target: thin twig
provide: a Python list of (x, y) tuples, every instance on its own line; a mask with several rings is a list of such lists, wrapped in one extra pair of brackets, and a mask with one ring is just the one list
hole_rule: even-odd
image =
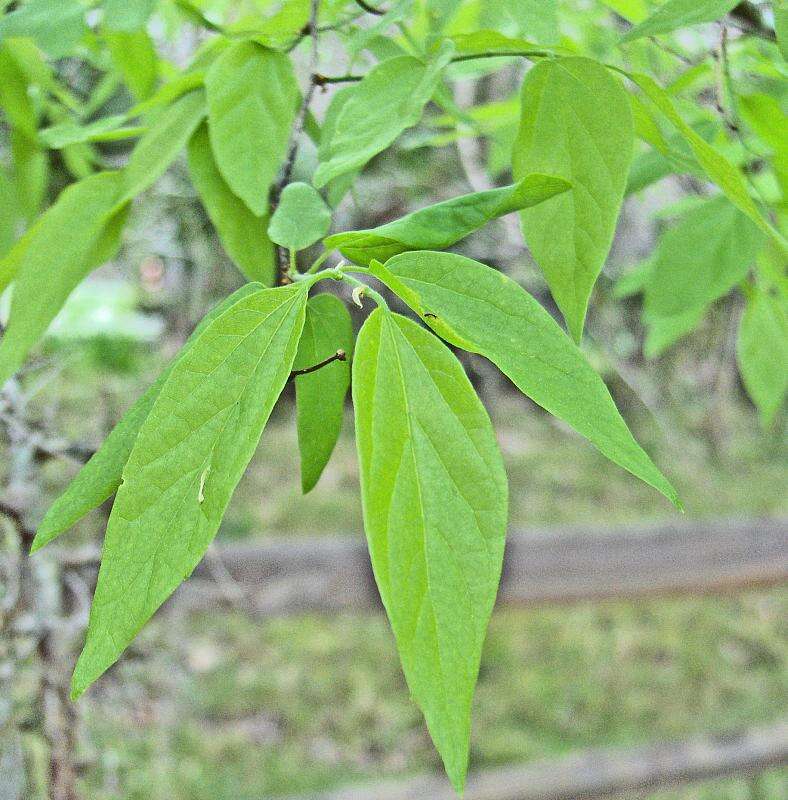
[(297, 370), (293, 370), (289, 376), (292, 378), (312, 373), (336, 361), (347, 361), (347, 354), (343, 349), (339, 349), (329, 357), (318, 363), (309, 367)]
[(367, 13), (379, 16), (384, 16), (386, 12), (378, 8), (374, 7), (368, 3), (364, 0), (355, 0), (356, 5), (357, 5)]

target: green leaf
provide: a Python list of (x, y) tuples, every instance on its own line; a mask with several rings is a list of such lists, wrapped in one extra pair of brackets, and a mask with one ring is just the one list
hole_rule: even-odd
[[(320, 163), (328, 161), (332, 151), (332, 142), (335, 136), (337, 121), (345, 105), (352, 97), (357, 87), (349, 85), (335, 91), (327, 109), (320, 131), (320, 136), (318, 150), (318, 159)], [(351, 187), (360, 169), (360, 168), (344, 173), (326, 184), (325, 192), (331, 207), (336, 207)]]
[(73, 289), (93, 269), (113, 257), (119, 246), (125, 215), (122, 211), (110, 216), (122, 180), (119, 172), (102, 172), (73, 184), (63, 191), (57, 201), (19, 241), (4, 260), (8, 265), (0, 270), (0, 274), (16, 273), (8, 326), (0, 344), (0, 387), (22, 365), (29, 351), (44, 333)]
[(494, 604), (502, 564), (507, 514), (507, 490), (503, 464), (489, 419), (455, 356), (434, 336), (406, 318), (378, 309), (367, 319), (359, 335), (353, 366), (353, 389), (364, 520), (376, 580), (394, 632), (408, 686), (421, 709), (453, 785), (461, 792), (467, 768), (471, 704), (487, 624)]
[(107, 528), (99, 576), (91, 610), (85, 646), (79, 658), (72, 681), (72, 695), (75, 699), (113, 663), (152, 615), (200, 561), (215, 534), (231, 496), (253, 453), (272, 409), (289, 376), (304, 320), (308, 286), (305, 282), (294, 286), (261, 290), (240, 301), (210, 324), (171, 372), (141, 428), (125, 468)]
[(774, 27), (779, 49), (784, 59), (788, 61), (788, 4), (783, 0), (774, 0), (773, 4), (774, 22)]
[(95, 141), (104, 137), (107, 133), (117, 131), (126, 122), (126, 114), (103, 117), (87, 124), (81, 124), (75, 121), (63, 122), (41, 130), (39, 137), (41, 142), (50, 149), (60, 149), (73, 144)]
[(667, 0), (647, 18), (634, 27), (622, 38), (622, 42), (629, 42), (640, 38), (668, 33), (681, 28), (713, 21), (722, 17), (739, 4), (740, 0)]
[(119, 32), (130, 33), (143, 29), (156, 6), (158, 0), (104, 0), (104, 11), (103, 24), (107, 30)]
[(705, 309), (714, 301), (725, 294), (745, 277), (764, 241), (763, 233), (743, 214), (722, 195), (704, 202), (687, 213), (664, 233), (659, 242), (645, 289), (644, 320), (687, 315), (693, 309)]
[(506, 36), (495, 30), (480, 30), (475, 32), (453, 35), (450, 40), (455, 44), (457, 57), (491, 54), (503, 56), (510, 55), (524, 55), (531, 53), (557, 52), (556, 48), (548, 48), (528, 40)]
[(28, 91), (28, 78), (7, 47), (3, 46), (0, 50), (0, 107), (5, 112), (12, 127), (17, 132), (34, 141), (37, 135), (37, 129), (38, 115)]
[(259, 284), (251, 283), (242, 287), (219, 304), (204, 317), (174, 360), (148, 389), (129, 409), (88, 462), (82, 467), (66, 490), (51, 506), (38, 527), (31, 549), (31, 553), (40, 549), (62, 534), (88, 513), (99, 506), (114, 494), (120, 485), (122, 473), (140, 431), (174, 366), (182, 359), (205, 329), (216, 319), (242, 299), (264, 287)]
[(453, 46), (444, 46), (437, 58), (427, 64), (412, 56), (398, 56), (382, 62), (369, 71), (347, 97), (336, 119), (329, 143), (321, 155), (321, 161), (312, 181), (317, 188), (322, 187), (334, 178), (362, 167), (373, 157), (390, 146), (401, 133), (418, 122), (425, 106), (432, 96), (453, 53)]
[(0, 42), (8, 38), (19, 37), (29, 37), (35, 40), (36, 44), (54, 59), (67, 55), (80, 40), (87, 29), (85, 22), (85, 9), (78, 0), (31, 0), (18, 8), (0, 18)]
[(121, 208), (138, 195), (154, 184), (166, 171), (178, 155), (186, 146), (189, 140), (205, 116), (205, 93), (198, 89), (181, 97), (168, 108), (162, 111), (135, 146), (128, 163), (123, 171), (123, 187), (116, 205), (116, 210)]
[(353, 331), (351, 318), (344, 303), (333, 295), (321, 294), (309, 299), (306, 318), (294, 366), (296, 370), (307, 369), (324, 361), (341, 350), (346, 354), (346, 360), (337, 360), (315, 371), (295, 378), (298, 440), (301, 459), (301, 481), (304, 495), (314, 488), (330, 458), (341, 431), (344, 414), (344, 403), (350, 381), (349, 361), (353, 351)]
[(684, 121), (676, 110), (672, 98), (650, 76), (640, 73), (624, 73), (639, 87), (654, 105), (685, 138), (698, 162), (710, 179), (720, 187), (730, 201), (770, 236), (775, 243), (784, 253), (788, 253), (788, 244), (782, 235), (765, 219), (752, 199), (745, 181), (741, 173), (728, 159), (709, 144)]
[(258, 281), (268, 286), (273, 285), (276, 275), (276, 263), (274, 249), (267, 233), (268, 218), (255, 216), (244, 202), (233, 193), (224, 180), (215, 163), (206, 125), (201, 125), (189, 141), (188, 153), (190, 174), (210, 219), (215, 227), (221, 242), (228, 255), (248, 279)]
[(346, 258), (366, 266), (374, 259), (383, 261), (397, 254), (410, 250), (435, 250), (447, 248), (500, 216), (541, 203), (568, 190), (571, 185), (562, 179), (546, 175), (530, 174), (510, 186), (464, 195), (421, 209), (395, 221), (371, 230), (344, 232), (330, 236), (324, 241), (327, 249), (339, 249)]
[(44, 202), (49, 179), (49, 163), (47, 154), (40, 146), (37, 140), (29, 138), (23, 132), (12, 129), (10, 134), (13, 165), (18, 200), (26, 220), (30, 223), (37, 217)]
[(560, 37), (557, 0), (509, 0), (501, 4), (503, 12), (517, 25), (519, 30), (530, 36), (534, 37), (538, 43), (556, 44)]
[(580, 342), (590, 294), (610, 249), (623, 199), (633, 152), (634, 135), (631, 109), (624, 87), (598, 62), (585, 58), (567, 58), (539, 62), (526, 76), (522, 91), (522, 117), (513, 155), (513, 171), (516, 179), (532, 172), (541, 172), (562, 177), (573, 185), (570, 191), (521, 214), (524, 235), (534, 258), (544, 273), (553, 296), (574, 339)]
[(159, 61), (153, 41), (143, 29), (133, 32), (107, 32), (104, 37), (114, 64), (129, 89), (138, 100), (143, 101), (151, 96), (155, 90), (159, 72)]
[(630, 22), (635, 23), (640, 22), (648, 16), (648, 5), (646, 0), (602, 0), (603, 4), (609, 7), (619, 15)]
[(747, 391), (759, 410), (763, 427), (769, 426), (783, 403), (788, 385), (788, 372), (785, 367), (788, 362), (788, 318), (784, 301), (754, 287), (748, 290), (747, 304), (740, 323), (737, 342), (737, 358), (742, 379)]
[(209, 129), (211, 142), (218, 167), (231, 190), (243, 200), (256, 215), (261, 216), (268, 210), (269, 189), (287, 153), (288, 144), (295, 117), (299, 93), (290, 60), (284, 54), (266, 49), (251, 41), (234, 43), (218, 57), (207, 72), (206, 85), (208, 97)]
[(423, 252), (400, 254), (385, 265), (373, 264), (373, 272), (413, 308), (436, 333), (451, 344), (485, 356), (498, 366), (524, 394), (584, 436), (611, 460), (661, 492), (678, 506), (677, 493), (635, 440), (618, 411), (606, 387), (578, 349), (537, 301), (509, 278), (483, 264), (455, 254)]
[[(0, 165), (0, 260), (6, 255), (13, 245), (17, 237), (21, 215), (16, 195), (16, 187), (4, 168)], [(0, 295), (4, 288), (0, 277)], [(2, 261), (0, 261), (0, 275), (2, 275)]]
[(272, 216), (268, 231), (270, 237), (276, 244), (294, 251), (303, 250), (315, 243), (327, 233), (331, 224), (331, 213), (320, 195), (314, 187), (304, 183), (296, 182), (287, 185), (282, 192), (279, 203)]

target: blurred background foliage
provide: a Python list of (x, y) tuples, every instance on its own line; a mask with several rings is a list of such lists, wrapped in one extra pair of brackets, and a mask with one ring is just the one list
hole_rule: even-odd
[[(381, 776), (414, 774), (439, 767), (417, 711), (410, 701), (383, 617), (300, 618), (266, 621), (220, 611), (178, 621), (153, 621), (118, 667), (83, 700), (78, 750), (83, 796), (97, 800), (239, 800), (303, 792)], [(788, 593), (777, 588), (732, 598), (613, 602), (496, 613), (486, 647), (474, 716), (471, 768), (515, 762), (593, 745), (639, 743), (772, 721), (788, 708)], [(689, 156), (673, 138), (670, 158), (644, 146), (636, 156), (616, 243), (592, 299), (584, 347), (640, 441), (671, 477), (692, 517), (778, 515), (786, 513), (785, 416), (780, 410), (759, 417), (736, 366), (737, 331), (750, 288), (738, 289), (751, 263), (710, 292), (700, 290), (684, 315), (645, 314), (642, 293), (663, 291), (648, 275), (667, 247), (690, 253), (720, 233), (718, 216), (705, 229), (680, 222), (714, 200), (710, 185), (689, 167), (677, 176), (671, 159)], [(297, 43), (309, 3), (268, 0), (180, 0), (90, 3), (53, 0), (52, 10), (77, 9), (55, 29), (15, 31), (3, 16), (0, 29), (0, 242), (2, 253), (63, 186), (101, 166), (122, 165), (136, 131), (124, 124), (84, 137), (84, 127), (146, 100), (211, 38), (211, 26), (255, 25), (272, 41)], [(57, 440), (94, 448), (167, 361), (208, 307), (244, 281), (223, 250), (191, 187), (184, 158), (134, 206), (120, 255), (75, 292), (17, 383), (29, 427)], [(618, 48), (621, 33), (656, 5), (645, 0), (479, 0), (457, 4), (448, 29), (457, 33), (479, 24), (544, 44), (556, 44), (651, 73), (668, 86), (694, 129), (739, 165), (776, 220), (784, 215), (786, 182), (785, 71), (772, 34), (781, 3), (749, 3), (724, 26), (704, 25)], [(334, 229), (370, 228), (432, 202), (509, 181), (509, 155), (519, 119), (519, 62), (453, 65), (451, 102), (467, 115), (432, 106), (424, 120), (366, 170), (335, 210)], [(496, 423), (510, 477), (512, 527), (660, 520), (674, 513), (665, 502), (519, 394), (481, 358), (462, 356)], [(225, 539), (362, 532), (351, 416), (330, 466), (310, 498), (301, 501), (292, 395), (286, 391), (219, 533)], [(393, 3), (387, 16), (363, 15), (355, 2), (325, 1), (321, 68), (329, 75), (363, 68), (389, 47), (381, 34), (407, 18), (411, 35), (421, 36), (429, 22), (419, 3)], [(41, 464), (32, 483), (18, 462), (11, 400), (0, 408), (0, 482), (14, 488), (35, 522), (77, 468), (66, 456)], [(543, 279), (524, 249), (514, 216), (492, 223), (457, 249), (508, 273), (555, 312)], [(21, 651), (11, 704), (24, 741), (32, 798), (44, 797), (46, 762), (34, 698), (40, 667), (34, 654)], [(788, 774), (776, 771), (755, 779), (734, 779), (654, 795), (655, 800), (785, 800)], [(780, 255), (763, 247), (755, 290), (786, 291)], [(93, 514), (68, 535), (71, 545), (94, 542), (103, 530), (102, 514)], [(300, 152), (293, 178), (308, 179), (317, 159), (308, 143)], [(339, 23), (352, 17), (364, 28), (346, 37)], [(784, 351), (774, 345), (774, 370), (784, 368)], [(321, 118), (331, 89), (315, 103)]]

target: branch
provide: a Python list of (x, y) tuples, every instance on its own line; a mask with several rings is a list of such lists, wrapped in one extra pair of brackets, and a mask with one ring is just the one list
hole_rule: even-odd
[(300, 376), (312, 373), (336, 361), (347, 361), (347, 353), (342, 349), (338, 349), (335, 353), (318, 363), (309, 367), (297, 370), (293, 370), (290, 375), (290, 378), (294, 378)]
[(375, 15), (380, 16), (384, 16), (386, 12), (378, 8), (374, 7), (363, 0), (355, 0), (356, 5), (357, 5), (366, 12)]

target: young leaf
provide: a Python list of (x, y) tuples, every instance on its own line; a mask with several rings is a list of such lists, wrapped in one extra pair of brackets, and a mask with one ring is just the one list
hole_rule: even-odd
[(93, 269), (112, 257), (118, 248), (125, 215), (123, 211), (110, 216), (122, 179), (119, 172), (102, 172), (71, 185), (63, 191), (57, 201), (37, 222), (30, 232), (17, 242), (0, 267), (0, 274), (16, 280), (8, 325), (0, 345), (0, 387), (22, 365), (30, 349), (44, 333), (73, 289)]
[(331, 294), (319, 294), (308, 301), (306, 318), (294, 366), (295, 370), (307, 369), (321, 363), (341, 350), (345, 352), (346, 360), (337, 360), (317, 370), (295, 378), (298, 440), (301, 459), (301, 478), (303, 494), (308, 493), (316, 484), (329, 460), (341, 431), (344, 414), (344, 403), (350, 381), (350, 362), (353, 346), (353, 331), (351, 318), (344, 303)]
[(116, 204), (116, 210), (123, 207), (136, 196), (150, 187), (161, 177), (181, 151), (185, 148), (190, 138), (205, 116), (205, 93), (200, 88), (181, 97), (168, 108), (162, 111), (147, 131), (137, 143), (123, 172), (123, 187)]
[(234, 43), (222, 53), (211, 66), (206, 77), (210, 138), (218, 168), (232, 191), (242, 199), (258, 217), (268, 210), (269, 189), (286, 155), (288, 143), (295, 116), (299, 92), (290, 60), (282, 53), (267, 49), (251, 41)]
[(255, 280), (269, 286), (274, 284), (276, 273), (276, 263), (274, 249), (267, 233), (268, 218), (255, 216), (244, 202), (234, 194), (224, 180), (216, 165), (210, 144), (207, 125), (201, 125), (191, 138), (188, 148), (189, 169), (194, 185), (228, 255), (249, 280)]
[(521, 391), (552, 414), (563, 420), (584, 436), (612, 461), (655, 488), (678, 506), (677, 493), (635, 440), (618, 411), (606, 387), (578, 349), (537, 301), (509, 278), (483, 264), (455, 254), (423, 252), (398, 255), (383, 266), (372, 263), (373, 272), (415, 310), (436, 333), (453, 345), (483, 355), (497, 365)]
[(375, 576), (395, 637), (410, 692), (424, 713), (430, 733), (454, 786), (462, 792), (467, 768), (471, 704), (486, 628), (494, 603), (501, 570), (507, 515), (507, 489), (502, 460), (489, 419), (457, 359), (437, 338), (407, 318), (378, 309), (367, 319), (359, 336), (353, 366), (353, 388), (364, 519)]
[(176, 358), (150, 387), (129, 409), (88, 462), (82, 467), (66, 490), (49, 508), (37, 530), (30, 552), (35, 552), (62, 534), (88, 513), (99, 506), (116, 492), (121, 482), (122, 473), (141, 428), (175, 365), (186, 354), (206, 328), (223, 313), (250, 294), (263, 288), (260, 284), (252, 283), (243, 286), (211, 310), (196, 327)]
[(432, 96), (453, 53), (453, 47), (445, 46), (434, 60), (427, 64), (412, 56), (400, 56), (389, 59), (375, 66), (349, 94), (338, 115), (329, 144), (321, 156), (321, 162), (314, 175), (313, 182), (316, 187), (322, 187), (336, 177), (364, 166), (370, 159), (390, 146), (401, 133), (418, 122), (425, 106)]
[(747, 304), (741, 320), (737, 342), (737, 358), (742, 379), (750, 396), (760, 411), (761, 420), (764, 427), (769, 426), (782, 404), (788, 389), (788, 372), (785, 367), (788, 362), (788, 318), (784, 301), (754, 287), (748, 293)]
[(279, 203), (272, 216), (267, 235), (277, 244), (294, 251), (306, 249), (325, 235), (331, 226), (331, 213), (319, 193), (309, 184), (295, 182), (287, 185), (281, 195)]
[(523, 85), (521, 124), (513, 155), (513, 171), (516, 179), (532, 172), (542, 172), (563, 177), (572, 184), (571, 190), (541, 205), (521, 212), (524, 235), (534, 258), (544, 273), (553, 296), (574, 339), (580, 342), (590, 294), (611, 246), (627, 182), (634, 141), (632, 114), (626, 92), (618, 79), (613, 77), (603, 65), (586, 58), (566, 58), (539, 62), (527, 75)]
[(238, 302), (210, 324), (169, 375), (141, 429), (125, 467), (106, 532), (100, 570), (90, 616), (85, 646), (77, 663), (72, 682), (72, 695), (75, 699), (113, 663), (156, 610), (197, 565), (214, 536), (232, 494), (254, 451), (271, 411), (288, 378), (303, 325), (308, 286), (302, 283), (294, 286), (261, 290)]
[(35, 40), (36, 44), (53, 58), (58, 58), (69, 54), (74, 45), (81, 39), (86, 30), (85, 17), (85, 7), (77, 0), (31, 0), (18, 8), (0, 17), (0, 42), (8, 38), (19, 37), (29, 37)]
[(563, 179), (545, 175), (531, 174), (510, 186), (460, 196), (414, 212), (400, 219), (374, 229), (339, 233), (325, 239), (326, 249), (338, 249), (347, 258), (366, 267), (372, 260), (384, 261), (397, 254), (410, 250), (437, 250), (447, 248), (494, 219), (512, 212), (536, 205), (569, 189), (570, 185)]
[(675, 30), (690, 26), (713, 21), (722, 17), (739, 4), (740, 0), (667, 0), (656, 9), (653, 14), (635, 26), (622, 38), (622, 42), (627, 42), (646, 37), (669, 33)]

